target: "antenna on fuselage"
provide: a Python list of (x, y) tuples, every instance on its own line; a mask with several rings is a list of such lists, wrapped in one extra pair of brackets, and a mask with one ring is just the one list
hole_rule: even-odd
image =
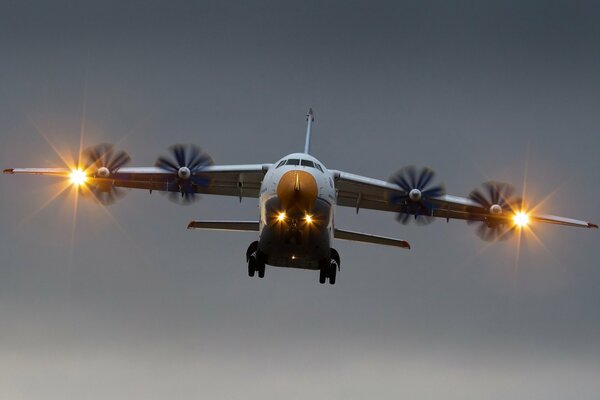
[(309, 155), (310, 151), (311, 137), (311, 132), (312, 122), (314, 122), (314, 116), (312, 108), (309, 108), (308, 114), (306, 115), (307, 119), (307, 126), (305, 144), (304, 153)]

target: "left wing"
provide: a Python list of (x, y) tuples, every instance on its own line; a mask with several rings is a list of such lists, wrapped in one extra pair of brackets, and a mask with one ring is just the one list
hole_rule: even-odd
[[(191, 185), (196, 193), (231, 196), (255, 198), (259, 197), (260, 186), (266, 172), (272, 164), (247, 164), (245, 165), (211, 165), (203, 168), (199, 174), (208, 181), (206, 185)], [(123, 167), (103, 178), (97, 174), (86, 176), (86, 186), (118, 187), (156, 191), (178, 192), (182, 189), (177, 183), (177, 176), (172, 172), (156, 167)], [(4, 174), (17, 174), (40, 175), (67, 178), (71, 177), (72, 171), (67, 168), (13, 168), (4, 170)]]
[[(398, 184), (335, 170), (331, 170), (334, 178), (337, 195), (337, 205), (356, 208), (357, 213), (360, 208), (392, 212), (403, 212), (403, 207), (389, 200), (394, 197), (405, 196), (408, 195)], [(442, 195), (426, 199), (431, 205), (431, 216), (447, 219), (460, 219), (470, 221), (484, 221), (488, 223), (512, 223), (516, 213), (509, 211), (499, 214), (492, 214), (489, 209), (484, 208), (478, 203), (469, 198), (447, 195)], [(529, 221), (534, 221), (569, 226), (589, 228), (598, 228), (598, 225), (585, 221), (550, 215), (528, 215)]]

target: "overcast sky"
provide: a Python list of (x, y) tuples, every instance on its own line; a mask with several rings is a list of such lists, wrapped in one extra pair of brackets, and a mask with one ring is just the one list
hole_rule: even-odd
[[(248, 278), (244, 253), (255, 234), (186, 231), (189, 219), (256, 219), (257, 201), (206, 197), (193, 206), (179, 207), (157, 193), (131, 192), (106, 212), (91, 201), (82, 201), (74, 213), (73, 195), (64, 194), (46, 206), (58, 184), (50, 178), (0, 176), (0, 397), (8, 399), (155, 399), (196, 397), (242, 399), (314, 398), (525, 399), (597, 399), (600, 392), (600, 294), (599, 231), (551, 226), (535, 226), (536, 237), (523, 238), (518, 256), (516, 239), (487, 246), (466, 223), (438, 221), (427, 227), (402, 226), (386, 213), (338, 209), (338, 227), (407, 239), (412, 251), (336, 241), (343, 263), (336, 286), (319, 285), (317, 272), (268, 268), (263, 280)], [(550, 195), (540, 211), (599, 222), (600, 8), (597, 2), (550, 1), (422, 2), (330, 1), (98, 2), (3, 1), (0, 6), (0, 167), (63, 166), (49, 142), (61, 153), (76, 155), (83, 125), (83, 145), (115, 141), (132, 156), (132, 166), (150, 166), (173, 143), (197, 143), (219, 163), (266, 163), (303, 148), (306, 110), (314, 108), (313, 152), (326, 166), (385, 180), (401, 166), (412, 164), (434, 167), (450, 194), (465, 196), (488, 178), (513, 183), (533, 205)]]

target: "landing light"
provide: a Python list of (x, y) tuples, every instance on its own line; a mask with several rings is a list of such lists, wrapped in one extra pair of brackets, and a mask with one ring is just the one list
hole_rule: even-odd
[(311, 215), (307, 214), (306, 213), (305, 219), (306, 223), (311, 224), (313, 221), (313, 217)]
[(518, 212), (514, 215), (513, 219), (515, 224), (516, 225), (520, 227), (525, 227), (529, 222), (529, 218), (527, 214), (523, 212)]
[(87, 176), (85, 172), (79, 169), (75, 169), (77, 170), (73, 170), (70, 174), (70, 180), (72, 184), (78, 186), (82, 185), (86, 182), (87, 178)]
[(285, 221), (286, 217), (286, 213), (285, 212), (281, 212), (277, 215), (277, 219), (280, 223), (281, 222)]

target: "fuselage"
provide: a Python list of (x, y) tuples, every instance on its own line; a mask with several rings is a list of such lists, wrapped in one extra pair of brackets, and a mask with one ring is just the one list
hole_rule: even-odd
[(336, 196), (332, 175), (316, 158), (304, 153), (293, 153), (279, 160), (267, 172), (261, 185), (259, 202), (260, 218), (258, 249), (265, 256), (267, 264), (275, 266), (310, 269), (319, 269), (320, 263), (329, 262), (334, 229), (334, 215)]

